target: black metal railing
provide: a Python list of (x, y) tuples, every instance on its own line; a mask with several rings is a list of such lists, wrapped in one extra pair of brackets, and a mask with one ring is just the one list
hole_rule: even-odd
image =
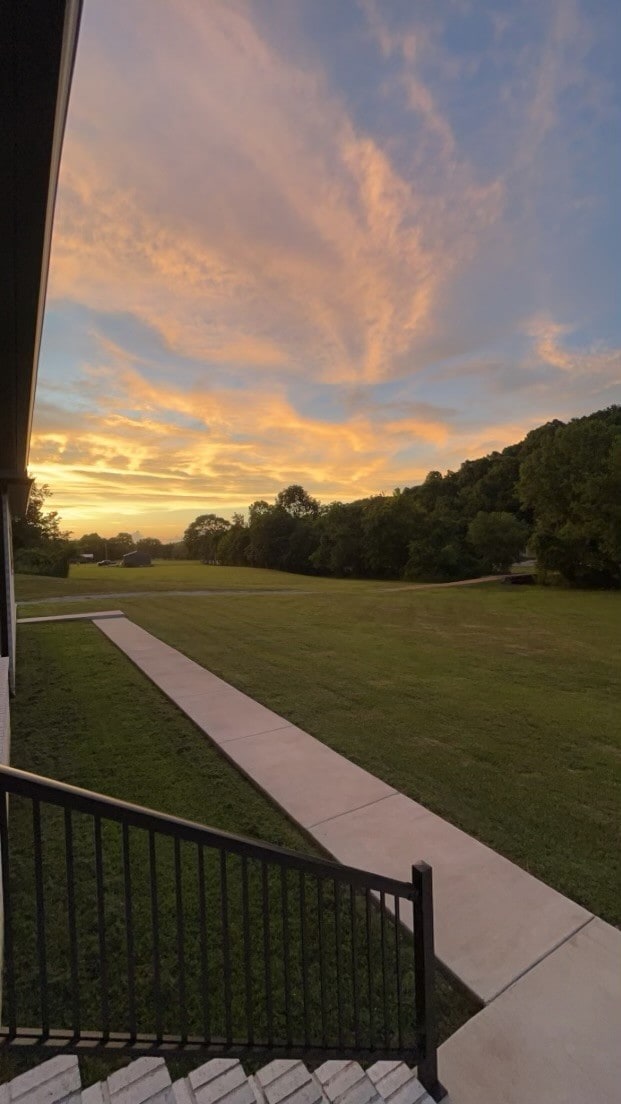
[(437, 1077), (434, 1011), (434, 958), (431, 868), (421, 862), (413, 867), (411, 884), (236, 836), (3, 766), (0, 770), (0, 848), (4, 917), (3, 1042), (136, 1048), (152, 1052), (188, 1047), (230, 1053), (254, 1051), (303, 1056), (399, 1057), (417, 1066), (419, 1079), (437, 1100), (444, 1094)]

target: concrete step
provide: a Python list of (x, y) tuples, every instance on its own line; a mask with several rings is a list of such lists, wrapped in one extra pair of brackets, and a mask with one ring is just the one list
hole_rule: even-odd
[(247, 1075), (238, 1059), (214, 1058), (173, 1083), (163, 1058), (140, 1057), (101, 1082), (82, 1089), (77, 1056), (60, 1055), (44, 1062), (0, 1087), (0, 1104), (219, 1104), (224, 1101), (228, 1104), (434, 1104), (412, 1071), (404, 1062), (377, 1062), (365, 1071), (357, 1062), (346, 1060), (327, 1061), (311, 1072), (300, 1059), (280, 1059), (269, 1062), (254, 1074)]
[(0, 1104), (82, 1104), (81, 1082), (77, 1056), (58, 1055), (23, 1073), (0, 1087)]

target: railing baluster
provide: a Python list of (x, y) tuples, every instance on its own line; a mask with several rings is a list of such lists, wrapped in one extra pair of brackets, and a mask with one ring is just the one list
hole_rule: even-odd
[(0, 845), (4, 923), (4, 992), (7, 1024), (9, 1033), (9, 1039), (14, 1037), (17, 1029), (16, 1012), (13, 937), (12, 906), (10, 875), (10, 852), (8, 826), (8, 793), (0, 790)]
[(210, 1019), (209, 972), (207, 935), (206, 906), (206, 891), (204, 857), (204, 848), (199, 844), (197, 845), (198, 869), (199, 913), (202, 1001), (203, 1011), (203, 1031), (205, 1041), (209, 1041), (211, 1036)]
[(338, 1021), (337, 1026), (338, 1046), (343, 1047), (343, 1018), (342, 995), (342, 940), (340, 907), (340, 884), (335, 878), (334, 883), (335, 927), (336, 976), (337, 1012)]
[(350, 887), (350, 909), (351, 931), (352, 976), (352, 987), (354, 1011), (354, 1040), (357, 1048), (360, 1044), (359, 995), (358, 986), (358, 959), (357, 936), (356, 911), (355, 889), (352, 884)]
[(155, 1013), (155, 1028), (158, 1041), (162, 1039), (164, 1031), (161, 984), (159, 912), (157, 878), (157, 858), (155, 833), (149, 829), (149, 872), (151, 907), (152, 948), (153, 976), (153, 994)]
[(402, 1007), (402, 987), (401, 964), (400, 941), (401, 928), (400, 925), (400, 898), (394, 895), (394, 911), (395, 921), (394, 925), (395, 935), (395, 959), (396, 981), (397, 1013), (398, 1047), (402, 1050), (403, 1044)]
[(242, 911), (244, 954), (245, 980), (245, 994), (247, 1041), (248, 1045), (252, 1046), (254, 1042), (253, 1017), (252, 970), (250, 931), (249, 898), (247, 858), (244, 854), (241, 861), (242, 883)]
[(306, 917), (306, 892), (304, 871), (299, 871), (299, 901), (301, 936), (301, 956), (302, 990), (304, 1043), (307, 1047), (310, 1043), (309, 1032), (308, 987), (308, 937)]
[(292, 1046), (292, 1032), (290, 998), (290, 948), (287, 870), (283, 865), (281, 871), (281, 894), (283, 937), (283, 961), (284, 983), (284, 996), (286, 1039), (287, 1045)]
[(384, 1045), (387, 1050), (389, 1046), (390, 1039), (389, 1030), (388, 1005), (388, 993), (386, 963), (386, 901), (385, 894), (382, 890), (380, 894), (380, 933), (381, 955), (382, 991), (383, 1017), (384, 1035)]
[(231, 996), (231, 973), (228, 902), (227, 856), (225, 851), (221, 849), (220, 854), (221, 915), (222, 925), (223, 963), (225, 1019), (226, 1042), (231, 1044), (233, 1040)]
[(64, 814), (66, 874), (67, 880), (67, 903), (70, 957), (70, 963), (73, 1015), (73, 1026), (74, 1038), (79, 1038), (80, 1030), (80, 1000), (78, 954), (78, 945), (76, 919), (75, 881), (72, 814), (70, 807), (65, 807)]
[(325, 946), (324, 905), (323, 895), (324, 883), (322, 878), (317, 878), (317, 887), (318, 928), (319, 948), (320, 986), (321, 1030), (322, 1047), (327, 1048), (328, 1044), (327, 988), (326, 975)]
[(95, 860), (96, 886), (97, 918), (99, 954), (99, 968), (101, 1003), (102, 1029), (105, 1042), (109, 1034), (110, 1029), (109, 1016), (109, 1002), (105, 913), (104, 881), (103, 866), (102, 839), (101, 819), (99, 815), (95, 815), (93, 819)]
[(177, 943), (179, 1015), (180, 1033), (181, 1037), (185, 1042), (187, 1035), (187, 1017), (186, 994), (185, 965), (185, 934), (180, 841), (179, 837), (175, 835), (174, 844), (174, 856), (176, 911)]
[(125, 820), (122, 825), (122, 838), (124, 885), (124, 899), (127, 963), (128, 1028), (131, 1040), (134, 1043), (137, 1034), (136, 1017), (135, 978), (135, 957), (133, 919), (131, 875), (129, 833), (129, 826)]
[(373, 987), (373, 962), (372, 941), (371, 918), (371, 908), (370, 891), (367, 887), (365, 894), (366, 928), (367, 956), (368, 1005), (369, 1029), (369, 1044), (372, 1049), (375, 1042), (374, 994)]
[(262, 895), (263, 917), (263, 942), (267, 1027), (267, 1041), (269, 1046), (273, 1045), (274, 1038), (273, 1011), (272, 976), (271, 965), (271, 941), (268, 870), (266, 862), (262, 862)]
[(432, 870), (428, 864), (421, 862), (412, 867), (415, 974), (415, 986), (417, 1057), (417, 1073), (420, 1081), (436, 1102), (444, 1098), (446, 1092), (438, 1080), (436, 1027), (434, 1001), (435, 979), (435, 961), (434, 944)]
[(40, 801), (34, 798), (32, 804), (36, 902), (37, 918), (37, 949), (39, 968), (40, 997), (42, 1036), (47, 1039), (49, 1033), (49, 1022), (47, 966), (45, 926), (45, 907), (43, 877), (43, 866)]

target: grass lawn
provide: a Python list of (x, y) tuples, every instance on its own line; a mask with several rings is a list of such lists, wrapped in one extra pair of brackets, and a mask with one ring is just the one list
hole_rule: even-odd
[(538, 588), (512, 588), (494, 584), (473, 587), (393, 593), (383, 589), (303, 596), (258, 597), (115, 599), (133, 620), (355, 761), (515, 861), (613, 924), (621, 924), (621, 727), (619, 723), (621, 619), (621, 594)]
[(193, 602), (158, 600), (146, 608), (135, 601), (129, 615), (147, 628), (363, 766), (517, 862), (612, 923), (621, 923), (621, 727), (619, 723), (621, 626), (621, 595), (493, 586), (460, 589), (305, 598), (253, 603), (240, 598)]
[(67, 579), (30, 575), (16, 575), (16, 594), (19, 602), (75, 595), (102, 594), (130, 591), (194, 590), (198, 589), (271, 590), (295, 589), (317, 591), (355, 590), (388, 585), (362, 580), (342, 580), (299, 575), (265, 569), (203, 565), (195, 561), (157, 561), (151, 567), (126, 569), (115, 567), (101, 567), (89, 564), (72, 565)]
[[(21, 627), (18, 640), (18, 693), (12, 708), (12, 765), (240, 834), (316, 854), (315, 846), (218, 754), (195, 727), (90, 624)], [(37, 964), (33, 899), (32, 833), (29, 803), (12, 797), (10, 826), (15, 899), (15, 964), (20, 1024), (40, 1023), (36, 992)], [(62, 815), (55, 809), (43, 812), (51, 1023), (64, 1027), (70, 1003)], [(80, 970), (84, 982), (82, 1026), (98, 1026), (100, 997), (96, 916), (93, 898), (93, 857), (92, 824), (81, 813), (74, 817)], [(127, 1002), (120, 836), (116, 826), (104, 827), (110, 1002), (116, 1028), (125, 1023)], [(139, 1026), (153, 1030), (150, 891), (146, 836), (132, 829), (132, 878), (137, 963), (136, 989)], [(176, 906), (171, 844), (160, 841), (157, 858), (162, 960), (162, 989), (168, 1010), (165, 1030), (178, 1030), (178, 973), (174, 919)], [(201, 1027), (202, 1002), (196, 855), (193, 845), (182, 845), (183, 897), (185, 920), (186, 989), (185, 1006), (190, 1032)], [(229, 860), (231, 960), (234, 1023), (243, 1015), (244, 973), (244, 934), (240, 917), (240, 859)], [(259, 871), (250, 869), (249, 900), (253, 955), (252, 997), (259, 1016), (265, 1003), (261, 952), (263, 934)], [(223, 1033), (223, 975), (221, 914), (210, 914), (208, 950), (210, 964), (213, 1034)], [(440, 978), (438, 994), (442, 1036), (450, 1034), (475, 1008), (456, 987)], [(292, 1005), (303, 983), (303, 962), (299, 934), (300, 884), (295, 876), (289, 886)], [(283, 1029), (283, 937), (277, 914), (271, 931), (276, 1031)], [(344, 953), (348, 955), (347, 905), (327, 888), (322, 903), (326, 921), (343, 910)], [(206, 860), (207, 901), (217, 902), (220, 872), (216, 854)], [(312, 1007), (319, 1007), (317, 963), (311, 946), (308, 978)], [(318, 931), (318, 900), (307, 902), (309, 933)], [(20, 1060), (8, 1055), (0, 1068), (4, 1078), (14, 1076)], [(405, 985), (411, 985), (411, 962), (407, 945), (402, 946)], [(280, 880), (270, 874), (270, 899), (279, 902)], [(378, 968), (372, 980), (371, 1005), (380, 1000)], [(89, 1079), (105, 1076), (100, 1063), (93, 1063)], [(329, 976), (334, 973), (327, 948)], [(369, 938), (376, 939), (377, 920)]]

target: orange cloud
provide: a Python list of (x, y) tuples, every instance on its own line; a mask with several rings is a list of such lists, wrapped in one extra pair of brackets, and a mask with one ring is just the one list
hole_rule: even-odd
[(621, 349), (603, 347), (599, 344), (584, 348), (568, 348), (563, 345), (562, 338), (571, 333), (574, 327), (554, 322), (548, 315), (539, 315), (529, 321), (525, 328), (527, 334), (532, 338), (534, 354), (544, 363), (560, 369), (569, 374), (588, 376), (608, 376), (610, 383), (621, 383)]
[[(86, 6), (61, 176), (49, 288), (51, 303), (82, 307), (97, 351), (74, 356), (71, 404), (82, 403), (79, 413), (60, 409), (63, 380), (38, 404), (31, 458), (34, 473), (52, 483), (66, 523), (81, 528), (132, 516), (159, 535), (175, 536), (207, 505), (229, 513), (257, 497), (271, 497), (285, 484), (298, 481), (323, 500), (356, 498), (418, 481), (431, 467), (444, 468), (516, 440), (549, 412), (518, 419), (512, 401), (507, 425), (492, 385), (469, 390), (467, 359), (496, 360), (488, 346), (508, 336), (533, 307), (520, 301), (509, 322), (484, 304), (495, 274), (514, 264), (515, 231), (502, 222), (508, 194), (554, 128), (559, 94), (575, 77), (564, 63), (566, 45), (580, 36), (572, 5), (557, 5), (530, 98), (503, 171), (490, 175), (493, 156), (477, 171), (424, 71), (439, 56), (435, 25), (395, 30), (381, 3), (363, 0), (363, 33), (378, 57), (378, 103), (393, 97), (408, 125), (400, 133), (370, 132), (310, 52), (279, 49), (241, 0), (205, 5), (188, 0), (136, 2)], [(565, 345), (567, 330), (542, 315), (531, 323), (527, 371), (536, 361), (576, 376), (586, 365), (607, 380), (618, 368), (618, 352), (594, 347), (578, 353)], [(431, 372), (444, 363), (436, 378), (449, 410), (413, 401), (428, 392)], [(124, 347), (123, 325), (153, 331), (139, 352)], [(468, 406), (476, 428), (456, 428), (454, 414)], [(337, 424), (328, 408), (332, 394), (348, 412)], [(41, 383), (51, 382), (51, 373), (42, 358)], [(494, 259), (478, 287), (489, 254)]]
[[(499, 217), (499, 183), (476, 188), (469, 168), (456, 162), (450, 129), (421, 80), (412, 78), (409, 95), (430, 135), (443, 138), (440, 155), (452, 193), (441, 204), (418, 181), (403, 175), (385, 149), (356, 126), (318, 68), (295, 66), (265, 42), (243, 7), (232, 5), (197, 6), (180, 2), (174, 9), (142, 7), (141, 36), (148, 67), (137, 98), (135, 75), (123, 69), (86, 34), (76, 73), (76, 88), (63, 162), (49, 295), (96, 305), (98, 309), (130, 311), (159, 330), (171, 350), (203, 360), (271, 370), (279, 368), (331, 381), (378, 381), (417, 366), (417, 351), (442, 326), (437, 314), (447, 279), (474, 252), (477, 230)], [(134, 14), (128, 9), (119, 12), (119, 33)], [(165, 106), (175, 87), (175, 118)]]
[[(281, 391), (263, 389), (251, 393), (222, 388), (214, 392), (200, 386), (184, 391), (170, 384), (156, 384), (130, 364), (110, 371), (103, 389), (99, 372), (99, 408), (88, 415), (80, 414), (67, 426), (67, 414), (49, 403), (39, 407), (32, 445), (32, 468), (37, 477), (53, 485), (65, 524), (80, 531), (99, 525), (119, 528), (123, 519), (135, 517), (133, 528), (152, 528), (160, 536), (176, 537), (193, 517), (208, 506), (227, 513), (244, 508), (256, 497), (272, 498), (287, 482), (300, 482), (324, 501), (362, 497), (419, 481), (430, 467), (447, 467), (466, 456), (501, 447), (523, 436), (530, 425), (501, 426), (476, 433), (456, 433), (447, 422), (437, 418), (372, 410), (355, 413), (338, 425), (299, 413)], [(424, 442), (427, 461), (424, 466), (404, 458), (417, 443)], [(182, 420), (192, 418), (190, 429)]]

